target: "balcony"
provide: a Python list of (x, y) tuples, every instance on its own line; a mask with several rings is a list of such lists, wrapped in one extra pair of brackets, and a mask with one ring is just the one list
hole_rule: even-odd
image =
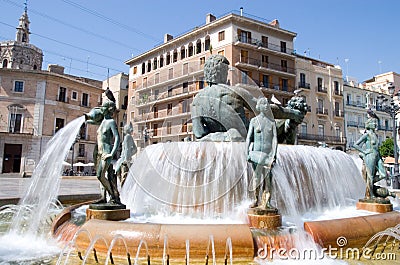
[(294, 54), (294, 50), (286, 47), (283, 47), (279, 45), (268, 42), (262, 42), (261, 40), (252, 38), (247, 38), (249, 37), (237, 35), (236, 38), (236, 42), (238, 42), (248, 44), (252, 46), (254, 46), (258, 48), (262, 48), (273, 51), (287, 54), (292, 55)]
[(335, 110), (335, 117), (344, 117), (344, 111), (342, 110)]
[[(284, 87), (278, 84), (265, 83), (261, 81), (254, 80), (254, 81), (259, 87), (267, 90), (271, 89), (271, 90), (275, 90), (289, 92), (293, 92), (295, 88), (291, 86), (288, 86)], [(272, 92), (274, 91), (270, 91)]]
[(324, 115), (328, 115), (328, 109), (320, 108), (316, 108), (316, 114)]
[(348, 106), (358, 107), (361, 108), (365, 108), (365, 104), (359, 101), (347, 101), (346, 104)]
[(334, 93), (335, 96), (343, 96), (343, 92), (338, 90), (335, 90)]
[(347, 126), (352, 127), (359, 127), (360, 126), (358, 122), (356, 121), (347, 121)]
[(341, 144), (345, 143), (346, 139), (345, 137), (335, 136), (318, 135), (310, 134), (303, 134), (301, 133), (297, 135), (299, 140), (300, 139), (305, 140), (320, 141), (334, 143), (341, 143)]
[(287, 73), (293, 75), (295, 74), (295, 69), (290, 67), (282, 66), (278, 64), (266, 62), (261, 62), (261, 60), (253, 58), (251, 58), (247, 56), (240, 56), (239, 60), (240, 61), (236, 62), (235, 66), (242, 66), (242, 67), (246, 66), (252, 68), (260, 68), (260, 70), (270, 70), (282, 72)]
[(316, 88), (317, 93), (318, 92), (323, 93), (327, 93), (327, 88), (326, 87), (318, 86)]
[(303, 82), (299, 82), (298, 84), (298, 88), (310, 89), (310, 84), (308, 83)]

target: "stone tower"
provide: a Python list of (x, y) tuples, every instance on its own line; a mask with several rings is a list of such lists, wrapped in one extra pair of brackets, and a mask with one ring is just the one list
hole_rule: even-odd
[(6, 41), (0, 42), (0, 68), (20, 69), (29, 70), (41, 70), (42, 66), (43, 56), (42, 50), (31, 44), (29, 42), (30, 31), (29, 30), (30, 22), (28, 16), (26, 2), (25, 4), (25, 9), (19, 20), (19, 24), (17, 28), (15, 41)]

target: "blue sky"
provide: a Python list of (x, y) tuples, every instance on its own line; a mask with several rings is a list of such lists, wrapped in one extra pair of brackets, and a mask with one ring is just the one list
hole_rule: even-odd
[[(124, 64), (126, 60), (147, 50), (162, 42), (165, 32), (176, 36), (193, 28), (204, 24), (206, 14), (211, 13), (219, 17), (234, 10), (238, 10), (243, 7), (243, 13), (269, 20), (278, 19), (282, 28), (298, 33), (294, 44), (297, 53), (339, 65), (343, 68), (343, 74), (351, 76), (362, 82), (380, 73), (391, 71), (400, 73), (400, 36), (399, 32), (400, 20), (400, 0), (338, 0), (334, 1), (314, 0), (307, 1), (295, 0), (276, 1), (262, 0), (245, 0), (162, 1), (150, 0), (144, 1), (122, 0), (105, 1), (81, 0), (28, 0), (28, 13), (31, 23), (31, 43), (44, 50), (44, 69), (49, 63), (64, 65), (66, 73), (103, 80), (107, 78), (107, 67), (111, 75), (121, 72), (128, 72), (128, 66)], [(23, 11), (24, 0), (0, 0), (0, 41), (15, 39), (15, 28)]]

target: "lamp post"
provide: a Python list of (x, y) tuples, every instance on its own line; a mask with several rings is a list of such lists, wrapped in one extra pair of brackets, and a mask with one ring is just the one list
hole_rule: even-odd
[(397, 129), (396, 116), (400, 109), (400, 106), (394, 102), (394, 98), (395, 96), (399, 97), (398, 93), (395, 94), (395, 86), (391, 82), (387, 84), (388, 86), (388, 91), (390, 95), (391, 99), (389, 104), (387, 104), (388, 99), (386, 99), (383, 95), (379, 95), (378, 98), (378, 103), (381, 107), (381, 110), (389, 114), (390, 114), (391, 117), (393, 121), (393, 127), (392, 129), (394, 145), (394, 168), (392, 178), (392, 188), (395, 189), (399, 189), (400, 185), (398, 178), (399, 176), (398, 150), (397, 145)]
[(70, 176), (72, 176), (74, 171), (73, 172), (74, 160), (74, 147), (76, 143), (80, 140), (80, 135), (77, 135), (75, 140), (72, 145), (72, 154), (71, 165)]

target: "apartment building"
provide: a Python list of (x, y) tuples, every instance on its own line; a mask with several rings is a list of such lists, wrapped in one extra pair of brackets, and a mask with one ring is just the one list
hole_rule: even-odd
[[(343, 90), (344, 88), (345, 112), (345, 121), (347, 144), (346, 150), (352, 150), (355, 142), (361, 137), (365, 130), (365, 123), (367, 119), (367, 110), (370, 109), (374, 111), (380, 119), (379, 121), (378, 128), (376, 132), (380, 143), (388, 137), (392, 138), (393, 120), (388, 113), (382, 111), (381, 107), (378, 103), (378, 96), (382, 94), (380, 91), (375, 91), (362, 84), (358, 84), (356, 80), (344, 81)], [(389, 96), (385, 94), (385, 98), (389, 99)]]
[(209, 13), (206, 17), (206, 23), (193, 29), (182, 35), (176, 37), (166, 34), (164, 38), (164, 43), (125, 62), (130, 66), (129, 77), (129, 90), (128, 119), (134, 123), (134, 138), (138, 147), (143, 147), (148, 144), (170, 141), (181, 141), (188, 138), (193, 139), (190, 116), (190, 107), (193, 98), (201, 89), (207, 85), (204, 81), (203, 68), (205, 60), (212, 54), (222, 54), (230, 61), (230, 70), (228, 76), (228, 84), (255, 87), (263, 92), (265, 96), (269, 98), (273, 95), (284, 104), (293, 96), (293, 92), (296, 88), (295, 58), (293, 46), (293, 39), (297, 34), (281, 28), (278, 21), (266, 22), (239, 14), (231, 13), (218, 19)]
[[(47, 71), (42, 70), (42, 57), (40, 49), (29, 43), (29, 20), (26, 9), (20, 20), (15, 41), (6, 41), (1, 43), (0, 92), (0, 173), (11, 173), (23, 176), (32, 174), (46, 148), (47, 143), (55, 133), (71, 121), (90, 111), (91, 108), (97, 106), (101, 102), (102, 86), (101, 81), (68, 75), (64, 74), (64, 67), (56, 65), (49, 65)], [(93, 162), (93, 151), (96, 139), (96, 127), (83, 125), (67, 159), (68, 163), (75, 162)], [(20, 53), (15, 52), (15, 47), (22, 49)]]
[(344, 113), (342, 71), (340, 67), (329, 63), (296, 54), (296, 82), (298, 95), (305, 97), (309, 109), (302, 124), (298, 127), (298, 143), (305, 145), (315, 145), (326, 144), (331, 148), (345, 151), (346, 139), (345, 134)]

